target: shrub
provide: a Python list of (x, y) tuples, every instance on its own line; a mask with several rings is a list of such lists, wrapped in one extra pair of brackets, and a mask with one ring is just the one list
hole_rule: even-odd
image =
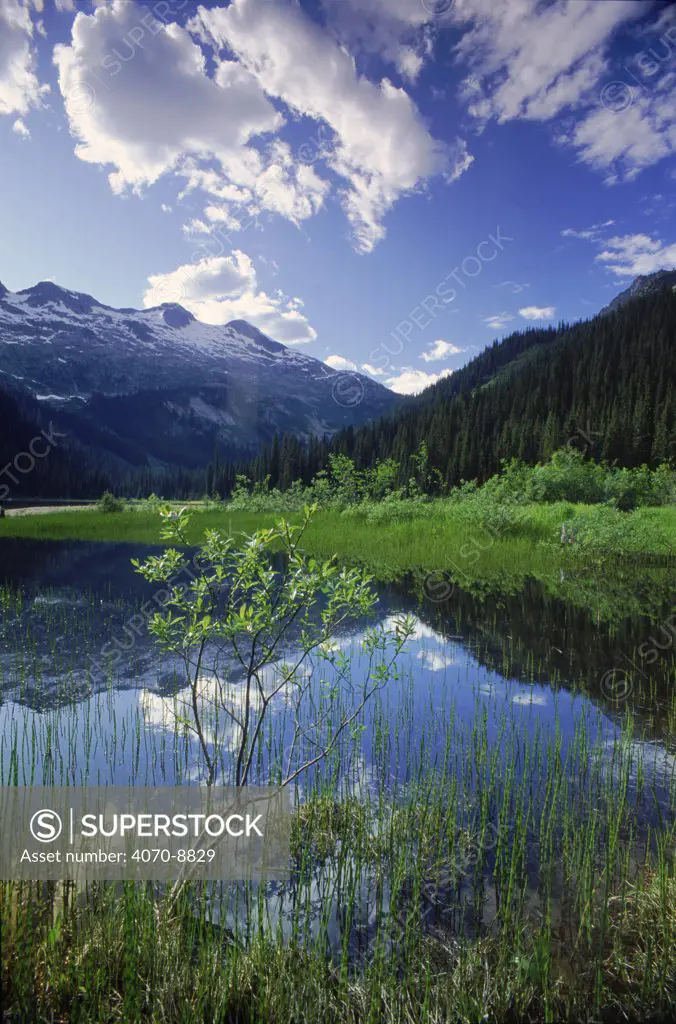
[(651, 481), (650, 504), (655, 505), (667, 505), (676, 503), (676, 472), (668, 463), (661, 463), (652, 474)]
[[(192, 730), (200, 745), (204, 775), (207, 785), (220, 781), (242, 787), (261, 771), (270, 711), (280, 697), (294, 720), (293, 747), (297, 755), (265, 766), (271, 780), (284, 787), (331, 754), (344, 731), (357, 729), (364, 707), (394, 675), (397, 655), (413, 633), (413, 619), (397, 619), (390, 630), (381, 626), (366, 631), (361, 647), (369, 659), (364, 687), (352, 683), (349, 656), (334, 649), (334, 641), (345, 623), (371, 613), (377, 599), (370, 576), (362, 568), (340, 568), (333, 558), (322, 562), (304, 555), (298, 546), (315, 510), (306, 507), (299, 527), (281, 519), (274, 528), (262, 529), (238, 542), (216, 530), (207, 530), (197, 558), (191, 563), (175, 546), (134, 566), (151, 583), (168, 583), (191, 564), (198, 567), (197, 574), (185, 589), (175, 588), (163, 611), (154, 613), (148, 630), (164, 650), (182, 658), (191, 690), (191, 718), (181, 717), (181, 723)], [(338, 671), (339, 684), (325, 691), (318, 706), (302, 669), (312, 656), (330, 661)], [(190, 513), (186, 509), (164, 512), (162, 539), (186, 546)], [(229, 683), (205, 692), (204, 679), (211, 659), (214, 679), (224, 670), (218, 659), (225, 643), (233, 652)], [(296, 647), (290, 663), (280, 662), (280, 653), (289, 642)], [(242, 686), (244, 699), (241, 705), (232, 699), (232, 681)], [(284, 564), (278, 570), (280, 550)]]
[(295, 481), (285, 492), (276, 488), (270, 489), (268, 476), (264, 481), (252, 483), (247, 477), (239, 475), (236, 479), (236, 483), (227, 506), (234, 511), (261, 512), (276, 512), (285, 513), (300, 512), (313, 496), (312, 488), (305, 487), (301, 481)]
[(163, 499), (153, 492), (152, 492), (143, 503), (143, 508), (155, 514), (157, 514), (163, 502)]
[(508, 461), (503, 460), (501, 473), (489, 479), (483, 486), (481, 490), (484, 495), (500, 502), (523, 503), (534, 500), (534, 469), (515, 459)]
[(586, 460), (583, 453), (571, 447), (567, 447), (554, 452), (549, 462), (535, 466), (531, 471), (532, 477), (527, 500), (546, 502), (571, 501), (594, 504), (604, 501), (607, 496), (604, 486), (606, 470), (603, 466), (590, 460)]
[[(622, 512), (609, 504), (579, 511), (572, 520), (572, 525), (576, 531), (576, 542), (583, 551), (620, 554), (648, 549), (655, 544), (655, 526), (642, 515), (640, 510), (633, 512)], [(661, 538), (665, 548), (668, 547), (666, 539)]]
[(447, 501), (452, 504), (459, 503), (477, 494), (478, 488), (478, 484), (476, 480), (468, 481), (463, 480), (461, 484), (451, 490)]
[(549, 461), (531, 467), (515, 459), (509, 461), (503, 460), (501, 472), (489, 479), (480, 487), (475, 482), (463, 483), (451, 491), (450, 501), (461, 502), (477, 493), (494, 502), (511, 504), (571, 502), (589, 504), (609, 504), (621, 511), (630, 511), (639, 507), (664, 505), (676, 502), (676, 472), (666, 463), (653, 470), (645, 466), (630, 468), (618, 467), (585, 459), (583, 453), (571, 447), (566, 447), (553, 453)]
[(106, 513), (112, 513), (124, 511), (124, 504), (123, 500), (113, 495), (109, 490), (104, 493), (99, 501), (98, 506), (99, 511)]
[(201, 501), (202, 505), (205, 510), (210, 510), (218, 507), (221, 503), (220, 495), (217, 492), (210, 496), (206, 491), (202, 496)]

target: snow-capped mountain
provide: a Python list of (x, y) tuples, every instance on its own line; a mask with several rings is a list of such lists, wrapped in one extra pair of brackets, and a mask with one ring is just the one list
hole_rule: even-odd
[(329, 434), (348, 424), (359, 424), (388, 410), (398, 397), (365, 375), (339, 373), (316, 359), (274, 341), (242, 319), (223, 326), (204, 325), (180, 305), (167, 304), (143, 310), (112, 308), (85, 294), (69, 291), (47, 281), (32, 287), (13, 294), (0, 284), (0, 386), (32, 397), (55, 414), (75, 438), (131, 463), (201, 465), (213, 456), (215, 444), (226, 453), (251, 452), (278, 432), (290, 432), (304, 438)]

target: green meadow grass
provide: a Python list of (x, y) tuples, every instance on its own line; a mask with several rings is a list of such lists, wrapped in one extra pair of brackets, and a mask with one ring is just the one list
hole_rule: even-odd
[[(588, 551), (560, 544), (561, 523), (575, 511), (594, 510), (594, 506), (527, 505), (517, 526), (506, 535), (476, 525), (443, 502), (433, 503), (425, 517), (371, 524), (365, 517), (333, 510), (318, 511), (304, 535), (301, 545), (308, 554), (324, 558), (335, 555), (342, 564), (362, 564), (381, 582), (397, 581), (413, 573), (412, 585), (420, 590), (420, 597), (440, 601), (453, 583), (468, 592), (519, 593), (531, 578), (537, 580), (549, 595), (591, 612), (600, 620), (621, 622), (627, 615), (661, 615), (674, 566), (664, 557), (676, 543), (676, 510), (672, 508), (645, 508), (632, 513), (639, 525), (639, 544), (620, 555), (612, 550)], [(0, 519), (0, 536), (48, 540), (139, 543), (161, 546), (159, 513), (141, 509), (106, 514), (90, 509), (71, 511)], [(233, 535), (249, 534), (277, 523), (282, 514), (196, 507), (188, 531), (189, 542), (198, 545), (209, 528)], [(299, 517), (289, 513), (291, 522)]]
[[(468, 522), (445, 503), (439, 502), (432, 505), (428, 515), (403, 521), (387, 520), (375, 524), (358, 515), (346, 515), (334, 510), (322, 510), (317, 513), (304, 537), (303, 546), (309, 552), (395, 566), (402, 570), (417, 568), (443, 569), (450, 559), (459, 565), (549, 566), (574, 553), (560, 545), (561, 523), (575, 512), (593, 510), (595, 506), (571, 505), (525, 505), (522, 521), (506, 534)], [(105, 514), (93, 508), (33, 515), (5, 517), (0, 523), (0, 537), (21, 537), (37, 539), (129, 542), (160, 544), (160, 517), (147, 509)], [(189, 530), (190, 542), (198, 543), (206, 529), (215, 528), (234, 534), (248, 533), (272, 525), (281, 517), (280, 513), (231, 511), (226, 508), (195, 511)], [(635, 554), (664, 555), (676, 550), (676, 507), (640, 509), (633, 515), (642, 526), (641, 545)]]
[[(104, 513), (92, 508), (82, 508), (74, 510), (53, 512), (22, 516), (7, 516), (0, 520), (0, 537), (18, 537), (43, 540), (75, 540), (109, 542), (129, 542), (161, 545), (160, 535), (161, 521), (159, 514), (145, 510), (127, 510), (117, 513)], [(262, 526), (273, 525), (281, 516), (273, 514), (229, 513), (225, 510), (207, 511), (196, 510), (190, 529), (190, 539), (196, 543), (202, 538), (205, 529), (211, 528), (239, 532), (252, 532)]]

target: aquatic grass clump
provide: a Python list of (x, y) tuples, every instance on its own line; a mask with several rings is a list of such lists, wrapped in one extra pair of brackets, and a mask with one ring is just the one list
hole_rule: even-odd
[(353, 847), (359, 832), (368, 828), (370, 809), (366, 804), (353, 798), (338, 800), (332, 793), (325, 793), (317, 796), (305, 803), (299, 804), (292, 819), (291, 840), (292, 857), (299, 858), (308, 854), (319, 860), (324, 860), (335, 854), (339, 843)]
[(197, 893), (183, 900), (168, 918), (159, 913), (156, 898), (145, 886), (126, 884), (118, 892), (112, 884), (92, 887), (85, 898), (73, 899), (53, 919), (47, 910), (36, 920), (37, 894), (21, 893), (13, 904), (13, 931), (4, 912), (6, 890), (3, 886), (3, 1000), (18, 1020), (183, 1022), (312, 1022), (335, 1019), (357, 1022), (437, 1024), (451, 1020), (511, 1022), (647, 1020), (670, 1021), (675, 1010), (673, 911), (660, 894), (663, 889), (673, 896), (673, 878), (652, 880), (649, 873), (637, 887), (609, 897), (609, 923), (599, 923), (564, 947), (558, 945), (551, 922), (524, 921), (498, 935), (485, 934), (469, 941), (438, 930), (421, 932), (410, 912), (399, 930), (397, 947), (383, 941), (369, 957), (351, 965), (347, 954), (338, 961), (326, 956), (319, 941), (310, 947), (297, 936), (284, 944), (271, 931), (253, 930), (247, 942), (209, 920), (206, 903)]

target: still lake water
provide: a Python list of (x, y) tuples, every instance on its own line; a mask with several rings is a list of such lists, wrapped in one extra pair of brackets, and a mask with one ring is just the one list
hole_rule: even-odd
[[(334, 787), (361, 798), (414, 782), (418, 772), (455, 759), (459, 765), (479, 739), (493, 753), (492, 773), (522, 772), (524, 748), (537, 752), (538, 771), (543, 778), (553, 752), (565, 762), (571, 749), (568, 773), (583, 773), (580, 750), (613, 750), (627, 712), (634, 716), (630, 782), (642, 828), (654, 823), (672, 807), (676, 762), (673, 751), (676, 606), (676, 582), (663, 570), (572, 577), (564, 573), (556, 581), (505, 581), (502, 590), (484, 587), (473, 592), (427, 585), (419, 575), (377, 586), (378, 602), (372, 619), (354, 622), (336, 639), (339, 656), (351, 657), (350, 679), (359, 686), (368, 668), (361, 642), (367, 627), (391, 625), (402, 613), (414, 616), (415, 632), (399, 660), (399, 678), (390, 681), (365, 713), (365, 729), (340, 762)], [(187, 691), (183, 663), (161, 653), (147, 631), (146, 620), (159, 589), (134, 572), (129, 560), (158, 552), (143, 545), (5, 540), (0, 540), (0, 589), (9, 588), (0, 609), (0, 784), (165, 785), (200, 782), (199, 747), (193, 735), (179, 723)], [(261, 765), (262, 782), (267, 758), (287, 749), (293, 729), (284, 692), (274, 706), (276, 734)], [(342, 685), (339, 661), (309, 663), (319, 685)], [(317, 906), (332, 887), (331, 868), (325, 865), (317, 881)], [(288, 920), (289, 890), (277, 893), (276, 921)], [(227, 696), (234, 708), (241, 697), (241, 676), (232, 673)], [(234, 749), (237, 736), (221, 722), (218, 733), (226, 752)], [(208, 671), (204, 673), (205, 695), (215, 684)], [(219, 910), (231, 923), (236, 910)], [(338, 923), (331, 943), (341, 944)], [(364, 890), (365, 907), (373, 898)]]
[[(572, 738), (583, 716), (597, 735), (613, 734), (626, 711), (632, 709), (645, 739), (661, 749), (659, 760), (669, 764), (672, 738), (670, 715), (676, 660), (676, 583), (663, 574), (660, 582), (624, 579), (624, 591), (639, 601), (610, 624), (601, 618), (602, 595), (613, 586), (609, 578), (599, 582), (599, 608), (582, 608), (549, 594), (550, 589), (532, 579), (515, 592), (469, 594), (457, 588), (435, 602), (439, 586), (425, 587), (417, 577), (377, 586), (378, 600), (372, 619), (354, 622), (338, 638), (338, 647), (353, 657), (352, 677), (365, 670), (360, 643), (367, 626), (390, 625), (400, 614), (414, 615), (415, 633), (399, 660), (403, 681), (386, 685), (382, 697), (390, 722), (406, 723), (407, 743), (417, 736), (433, 736), (435, 719), (452, 708), (456, 728), (468, 728), (488, 708), (489, 739), (495, 741), (497, 725), (507, 711), (535, 733), (551, 729), (556, 721), (564, 742)], [(182, 663), (161, 653), (148, 633), (145, 620), (159, 605), (160, 586), (147, 583), (130, 565), (131, 558), (143, 559), (158, 550), (144, 545), (0, 540), (0, 583), (19, 591), (21, 600), (3, 609), (0, 621), (0, 734), (3, 738), (2, 771), (6, 774), (8, 724), (51, 715), (55, 729), (66, 728), (75, 706), (82, 721), (97, 721), (97, 733), (113, 735), (112, 726), (140, 711), (151, 729), (163, 729), (163, 711), (185, 687)], [(133, 761), (109, 759), (107, 748), (86, 752), (90, 783), (99, 775), (111, 784), (152, 783), (157, 766), (147, 762), (141, 747)], [(185, 770), (166, 757), (163, 782), (187, 781)], [(372, 730), (366, 729), (361, 749), (367, 766), (371, 763)], [(640, 588), (650, 587), (650, 614), (640, 614)], [(88, 733), (67, 736), (69, 747), (85, 748)], [(401, 759), (393, 748), (390, 772), (403, 771)], [(70, 751), (71, 762), (81, 764), (80, 751)], [(38, 758), (31, 769), (39, 774)]]

